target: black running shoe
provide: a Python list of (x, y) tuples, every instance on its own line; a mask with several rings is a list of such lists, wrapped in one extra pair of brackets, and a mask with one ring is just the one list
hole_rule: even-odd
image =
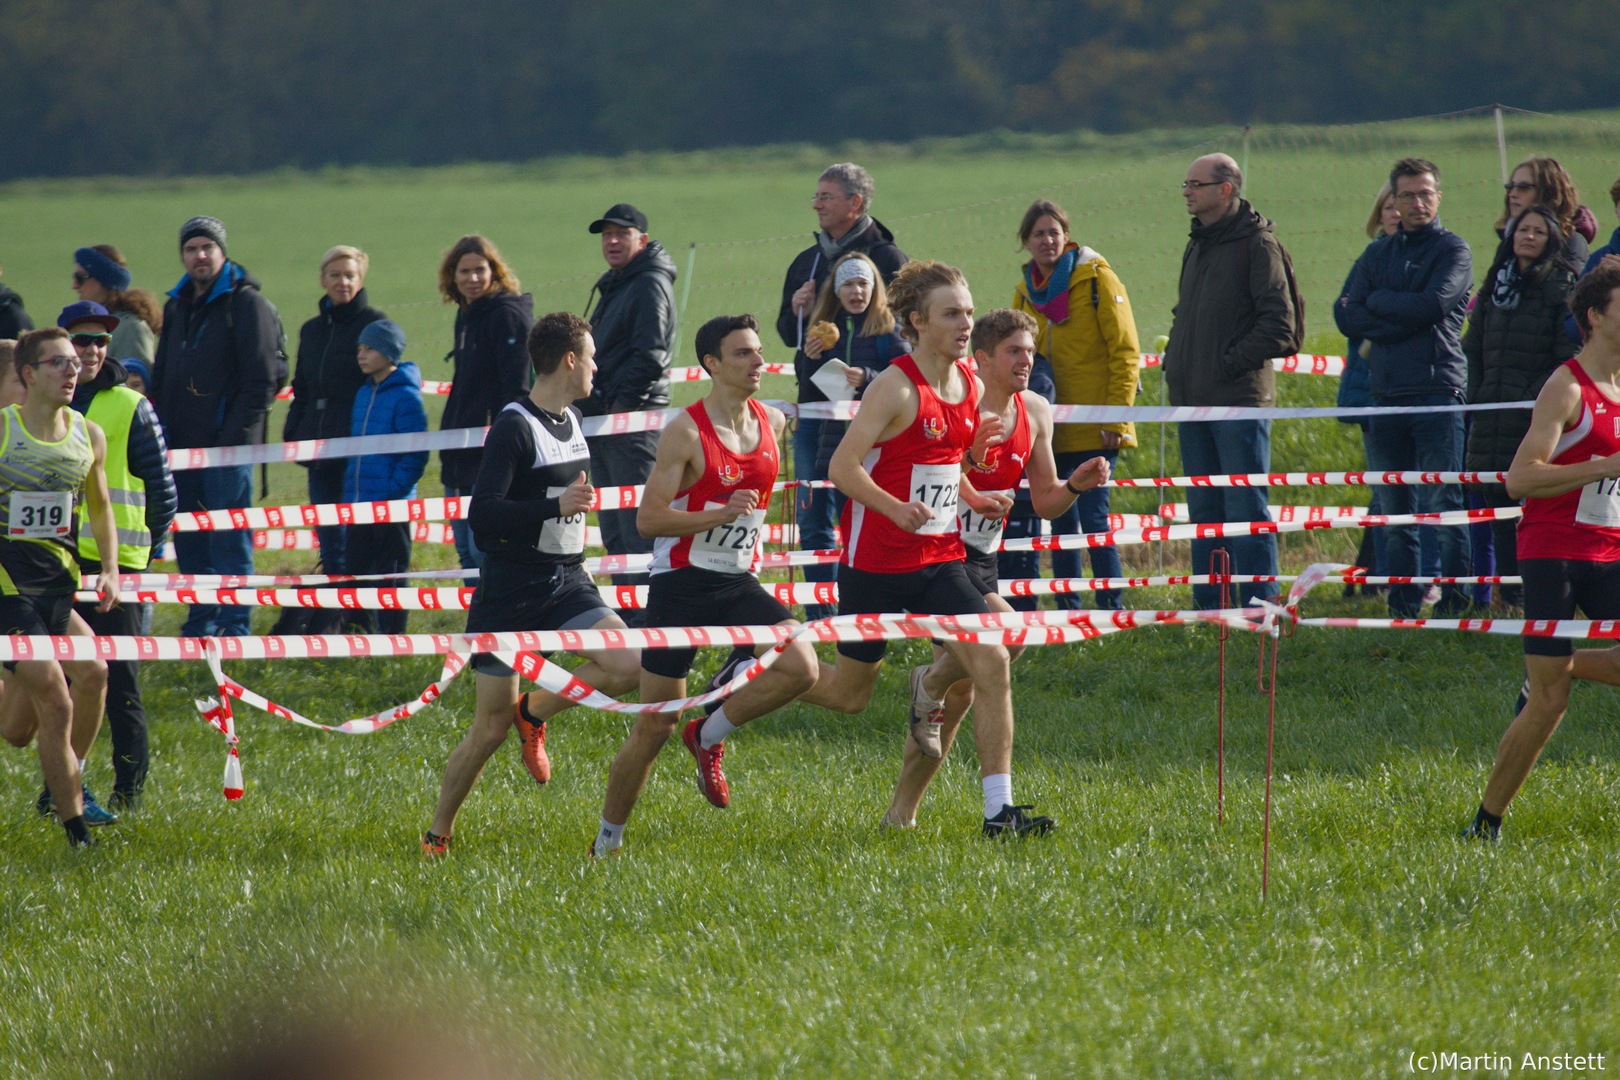
[(996, 816), (984, 819), (982, 827), (982, 836), (991, 839), (1020, 839), (1030, 836), (1046, 836), (1057, 828), (1057, 823), (1050, 817), (1034, 814), (1032, 805), (1004, 805)]
[[(706, 686), (706, 692), (711, 692), (737, 676), (738, 672), (756, 659), (751, 647), (737, 646)], [(721, 707), (727, 699), (717, 699), (703, 706), (705, 716), (711, 715)]]
[(1523, 711), (1528, 701), (1529, 687), (1529, 682), (1526, 678), (1519, 691), (1515, 703), (1513, 714), (1515, 718)]
[(1486, 822), (1475, 821), (1461, 833), (1461, 838), (1466, 841), (1479, 840), (1487, 842), (1496, 842), (1499, 838), (1500, 826), (1493, 826)]

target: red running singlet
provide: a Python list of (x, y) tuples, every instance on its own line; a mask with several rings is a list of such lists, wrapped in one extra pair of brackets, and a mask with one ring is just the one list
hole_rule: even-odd
[[(1559, 559), (1601, 562), (1620, 561), (1620, 481), (1600, 478), (1570, 492), (1548, 498), (1527, 498), (1517, 532), (1519, 558)], [(1563, 431), (1549, 464), (1564, 465), (1582, 463), (1620, 452), (1620, 404), (1604, 396), (1576, 359), (1565, 362), (1581, 388), (1581, 413), (1575, 425)]]
[(967, 386), (966, 398), (955, 404), (943, 402), (909, 355), (901, 355), (890, 365), (903, 371), (915, 383), (919, 397), (917, 415), (911, 424), (895, 436), (874, 446), (861, 463), (878, 487), (903, 502), (926, 503), (935, 516), (914, 534), (902, 530), (887, 517), (849, 498), (842, 513), (841, 525), (846, 544), (841, 562), (856, 569), (881, 573), (903, 573), (965, 557), (956, 516), (962, 457), (973, 442), (979, 420), (977, 383), (971, 369), (961, 360), (954, 364)]
[[(1021, 391), (1014, 395), (1015, 416), (1011, 432), (1005, 441), (988, 449), (984, 463), (967, 466), (967, 480), (981, 493), (998, 493), (1015, 496), (1029, 459), (1032, 441), (1023, 395)], [(981, 552), (995, 552), (999, 549), (1005, 524), (1005, 517), (988, 519), (964, 505), (959, 508), (958, 522), (964, 545)]]
[(699, 479), (670, 502), (672, 510), (695, 511), (724, 507), (734, 491), (751, 488), (758, 492), (760, 501), (753, 512), (690, 537), (656, 537), (651, 574), (689, 567), (730, 574), (757, 574), (761, 555), (763, 526), (779, 467), (778, 448), (765, 406), (749, 398), (748, 403), (760, 428), (760, 440), (754, 451), (735, 453), (721, 442), (701, 400), (685, 409), (697, 424), (704, 461)]

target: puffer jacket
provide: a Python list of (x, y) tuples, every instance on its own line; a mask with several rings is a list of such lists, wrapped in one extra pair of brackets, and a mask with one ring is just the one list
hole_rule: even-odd
[[(380, 384), (369, 378), (356, 394), (351, 411), (351, 424), (347, 434), (358, 436), (422, 432), (428, 429), (421, 389), (423, 380), (416, 364), (404, 360)], [(429, 453), (423, 451), (363, 455), (350, 458), (343, 486), (343, 497), (345, 502), (372, 502), (415, 497), (417, 483), (425, 469)]]
[[(1049, 359), (1059, 404), (1133, 406), (1139, 381), (1140, 345), (1132, 310), (1124, 286), (1104, 258), (1088, 247), (1077, 247), (1079, 257), (1070, 277), (1068, 319), (1053, 324), (1034, 305), (1029, 294), (1028, 266), (1015, 291), (1012, 307), (1031, 314), (1037, 322), (1036, 351)], [(1137, 446), (1132, 422), (1103, 424), (1055, 424), (1052, 449), (1061, 453), (1104, 449), (1102, 431), (1119, 433), (1121, 448)]]
[(676, 346), (674, 339), (676, 315), (674, 284), (678, 270), (660, 242), (653, 240), (624, 267), (607, 271), (594, 285), (601, 296), (590, 319), (597, 367), (590, 396), (577, 403), (582, 416), (667, 407), (670, 400), (669, 370)]
[(15, 339), (23, 332), (34, 329), (34, 324), (24, 307), (24, 301), (16, 291), (7, 286), (0, 285), (0, 337)]
[[(457, 313), (454, 329), (455, 346), (448, 358), (453, 360), (453, 382), (441, 419), (441, 430), (488, 426), (507, 403), (525, 395), (533, 381), (527, 353), (527, 338), (534, 321), (532, 295), (501, 293), (482, 296)], [(482, 456), (482, 447), (441, 451), (441, 480), (446, 487), (471, 488), (476, 481)]]
[[(779, 336), (788, 348), (798, 348), (802, 320), (792, 311), (791, 298), (806, 281), (815, 280), (817, 296), (830, 275), (832, 263), (848, 252), (864, 252), (872, 261), (887, 285), (909, 259), (895, 242), (892, 232), (878, 220), (868, 215), (857, 221), (850, 231), (836, 241), (819, 232), (813, 234), (816, 242), (796, 256), (789, 268), (784, 281), (777, 325)], [(802, 325), (808, 329), (807, 319)]]
[(1293, 353), (1297, 347), (1296, 320), (1281, 248), (1273, 235), (1273, 225), (1242, 199), (1233, 213), (1207, 227), (1194, 218), (1184, 254), (1172, 326), (1162, 362), (1170, 406), (1271, 406), (1275, 399), (1275, 374), (1269, 360)]
[[(1482, 287), (1461, 345), (1467, 361), (1467, 403), (1534, 401), (1551, 373), (1578, 351), (1564, 332), (1564, 316), (1575, 279), (1574, 269), (1562, 261), (1550, 260), (1532, 268), (1522, 285), (1518, 305), (1506, 311), (1491, 303), (1490, 274)], [(1531, 411), (1521, 410), (1486, 410), (1473, 414), (1465, 456), (1466, 470), (1501, 471), (1509, 467), (1530, 425)]]
[(1333, 310), (1339, 330), (1350, 338), (1364, 338), (1372, 343), (1368, 351), (1369, 388), (1374, 401), (1435, 394), (1462, 395), (1466, 390), (1466, 367), (1459, 340), (1472, 280), (1471, 252), (1465, 241), (1442, 227), (1438, 218), (1417, 230), (1398, 229), (1395, 233), (1372, 242), (1357, 261)]
[[(161, 548), (172, 524), (178, 506), (177, 491), (169, 461), (168, 448), (163, 429), (149, 401), (142, 400), (137, 407), (131, 425), (127, 443), (127, 462), (130, 472), (143, 483), (146, 502), (144, 518), (147, 529), (152, 538), (154, 558)], [(77, 412), (86, 415), (94, 398), (102, 391), (127, 384), (128, 372), (119, 361), (109, 357), (93, 380), (76, 387), (71, 406)], [(99, 564), (83, 560), (86, 572), (100, 572)], [(144, 571), (145, 565), (123, 569)]]
[(293, 396), (285, 422), (283, 438), (288, 441), (340, 438), (349, 435), (350, 414), (356, 393), (369, 378), (359, 369), (356, 357), (359, 333), (370, 323), (385, 318), (383, 311), (370, 307), (363, 287), (350, 302), (335, 306), (327, 295), (319, 298), (319, 314), (304, 323), (300, 331), (295, 370), (292, 377)]

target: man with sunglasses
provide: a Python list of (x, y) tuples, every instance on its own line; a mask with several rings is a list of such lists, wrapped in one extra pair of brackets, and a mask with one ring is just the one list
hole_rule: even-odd
[[(1471, 252), (1466, 242), (1440, 224), (1440, 169), (1425, 159), (1407, 158), (1394, 164), (1389, 178), (1401, 224), (1395, 232), (1372, 243), (1358, 259), (1333, 310), (1340, 332), (1366, 341), (1370, 393), (1374, 405), (1418, 408), (1460, 404), (1467, 387), (1467, 366), (1460, 339), (1472, 282)], [(1367, 444), (1369, 467), (1378, 471), (1459, 471), (1463, 466), (1465, 437), (1462, 413), (1423, 411), (1370, 417)], [(1429, 513), (1464, 509), (1459, 485), (1384, 486), (1379, 497), (1387, 514)], [(1398, 577), (1419, 574), (1419, 525), (1387, 527), (1389, 573)], [(1466, 526), (1450, 526), (1437, 529), (1442, 576), (1457, 577), (1469, 574), (1470, 544)], [(1415, 617), (1423, 605), (1423, 585), (1397, 585), (1390, 589), (1389, 606), (1393, 618)], [(1445, 585), (1432, 615), (1457, 618), (1469, 609), (1467, 586)]]
[[(110, 336), (121, 321), (98, 302), (79, 302), (64, 308), (56, 323), (68, 332), (82, 365), (71, 407), (101, 428), (108, 446), (105, 468), (117, 533), (118, 564), (121, 574), (138, 574), (147, 569), (172, 524), (178, 498), (163, 430), (148, 400), (125, 386), (129, 375), (118, 359), (107, 356)], [(138, 808), (149, 766), (148, 727), (141, 696), (138, 661), (109, 661), (106, 710), (112, 742), (114, 787), (107, 804), (114, 812)], [(139, 635), (139, 605), (120, 604), (105, 612), (83, 602), (74, 607), (98, 636)], [(97, 575), (102, 568), (89, 531), (81, 517), (77, 556), (83, 574)], [(75, 748), (86, 757), (101, 718), (90, 719), (89, 739)]]
[[(0, 410), (0, 611), (0, 633), (8, 635), (66, 635), (79, 580), (74, 526), (81, 495), (88, 504), (86, 518), (104, 566), (97, 579), (98, 611), (109, 611), (117, 601), (119, 574), (114, 561), (116, 528), (104, 471), (107, 443), (101, 429), (70, 409), (82, 364), (64, 329), (53, 327), (24, 333), (16, 347), (12, 363), (27, 395), (23, 403)], [(42, 659), (21, 659), (4, 663), (15, 679), (7, 693), (27, 693), (38, 724), (34, 736), (47, 789), (56, 794), (56, 809), (71, 846), (94, 846), (84, 813), (81, 773), (70, 739), (73, 705), (61, 663), (48, 654)], [(7, 731), (7, 739), (25, 745), (20, 732)]]

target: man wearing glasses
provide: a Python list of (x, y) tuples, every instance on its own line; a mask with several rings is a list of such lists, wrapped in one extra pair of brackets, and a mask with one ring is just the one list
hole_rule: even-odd
[[(164, 433), (147, 398), (125, 386), (129, 375), (119, 360), (108, 355), (110, 337), (121, 321), (99, 303), (83, 301), (65, 307), (57, 321), (66, 330), (82, 364), (71, 406), (103, 431), (107, 446), (105, 470), (115, 521), (119, 573), (144, 573), (170, 529), (177, 500)], [(138, 809), (149, 766), (148, 726), (139, 683), (139, 661), (108, 661), (107, 717), (112, 743), (114, 786), (108, 805), (114, 813)], [(88, 602), (74, 607), (98, 636), (140, 635), (140, 608), (134, 604), (120, 604), (105, 612)], [(77, 556), (82, 573), (96, 576), (102, 569), (88, 522), (81, 515)], [(93, 741), (100, 718), (88, 722), (88, 738)], [(89, 744), (75, 746), (81, 758), (88, 756)]]
[[(1270, 359), (1295, 353), (1302, 339), (1302, 316), (1294, 301), (1288, 257), (1273, 235), (1273, 225), (1241, 198), (1243, 176), (1236, 162), (1226, 154), (1210, 154), (1193, 161), (1180, 188), (1193, 223), (1182, 261), (1178, 299), (1162, 365), (1171, 406), (1269, 407), (1275, 404), (1275, 374)], [(1269, 419), (1179, 423), (1183, 471), (1194, 476), (1270, 472)], [(1197, 487), (1187, 490), (1190, 519), (1196, 523), (1271, 521), (1265, 488)], [(1230, 553), (1233, 574), (1277, 575), (1277, 552), (1274, 534), (1226, 538), (1197, 538), (1192, 543), (1193, 574), (1209, 574), (1211, 552), (1222, 547)], [(1228, 586), (1194, 585), (1194, 604), (1202, 610), (1233, 605)], [(1238, 591), (1244, 605), (1256, 598), (1274, 598), (1279, 588), (1275, 582), (1243, 584)]]
[[(214, 217), (198, 216), (183, 224), (178, 241), (185, 274), (169, 294), (156, 351), (150, 398), (173, 448), (226, 447), (264, 443), (268, 411), (286, 377), (285, 339), (278, 312), (261, 294), (259, 283), (243, 266), (227, 258), (225, 225)], [(252, 536), (248, 529), (177, 533), (174, 544), (181, 573), (247, 575), (253, 570)], [(248, 464), (182, 471), (175, 477), (180, 512), (244, 508), (252, 505), (252, 468)], [(250, 633), (250, 607), (193, 604), (181, 631), (184, 636), (244, 636)]]
[[(1396, 232), (1372, 243), (1359, 258), (1333, 311), (1340, 331), (1370, 343), (1367, 359), (1372, 402), (1379, 406), (1431, 407), (1460, 404), (1467, 386), (1467, 369), (1459, 338), (1472, 281), (1470, 248), (1462, 239), (1441, 226), (1438, 214), (1441, 197), (1438, 166), (1419, 158), (1398, 160), (1389, 176), (1401, 224)], [(1378, 471), (1457, 471), (1463, 466), (1464, 416), (1457, 412), (1416, 412), (1371, 417), (1368, 432), (1369, 467)], [(1462, 490), (1456, 485), (1385, 486), (1380, 497), (1384, 513), (1401, 514), (1463, 510)], [(1387, 529), (1389, 574), (1403, 576), (1419, 574), (1419, 526), (1398, 526)], [(1469, 572), (1470, 544), (1465, 526), (1438, 528), (1442, 576), (1463, 576)], [(1403, 585), (1390, 589), (1389, 606), (1392, 617), (1414, 617), (1422, 606), (1423, 585)], [(1434, 617), (1458, 617), (1468, 609), (1466, 586), (1444, 585)]]

